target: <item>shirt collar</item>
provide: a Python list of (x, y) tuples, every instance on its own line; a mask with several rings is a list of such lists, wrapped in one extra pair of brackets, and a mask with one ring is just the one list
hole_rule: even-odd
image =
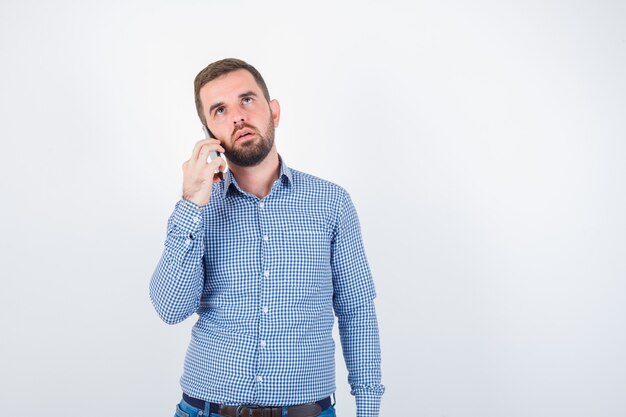
[[(287, 187), (291, 186), (293, 182), (292, 172), (279, 154), (278, 154), (280, 167), (279, 180)], [(243, 190), (240, 189), (232, 172), (229, 170), (224, 177), (224, 196), (228, 195), (229, 189), (232, 184), (238, 190), (243, 193)]]

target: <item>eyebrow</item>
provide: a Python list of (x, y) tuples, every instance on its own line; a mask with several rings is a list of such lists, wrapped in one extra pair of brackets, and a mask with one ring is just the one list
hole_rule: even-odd
[(242, 98), (250, 96), (257, 97), (257, 94), (251, 90), (240, 94), (239, 97), (240, 98)]
[(221, 102), (219, 102), (210, 106), (209, 111), (210, 114), (212, 114), (215, 109), (222, 106), (225, 103)]
[[(243, 93), (239, 94), (238, 98), (250, 97), (248, 96), (258, 97), (258, 95), (254, 92), (250, 90)], [(224, 102), (219, 102), (210, 106), (209, 111), (210, 115), (216, 108), (218, 108), (224, 105)]]

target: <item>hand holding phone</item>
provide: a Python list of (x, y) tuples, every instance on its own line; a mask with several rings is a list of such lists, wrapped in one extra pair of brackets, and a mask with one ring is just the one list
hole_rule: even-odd
[[(199, 206), (205, 206), (210, 200), (214, 183), (219, 182), (222, 178), (222, 172), (226, 167), (226, 161), (222, 158), (218, 156), (218, 152), (223, 152), (225, 151), (217, 139), (210, 138), (197, 141), (191, 154), (191, 158), (183, 163), (183, 197)], [(209, 157), (210, 153), (214, 154), (214, 157)], [(205, 134), (210, 134), (210, 132), (205, 131)]]
[[(210, 131), (207, 127), (206, 125), (202, 125), (205, 136), (206, 139), (211, 138), (215, 139), (215, 136)], [(209, 157), (212, 162), (215, 158), (221, 157), (217, 151), (213, 151), (209, 153)], [(223, 180), (223, 172), (218, 169), (214, 173), (221, 179), (219, 180)]]

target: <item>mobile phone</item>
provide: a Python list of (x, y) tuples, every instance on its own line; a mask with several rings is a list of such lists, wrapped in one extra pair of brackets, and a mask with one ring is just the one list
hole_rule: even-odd
[[(202, 125), (205, 136), (205, 139), (211, 138), (215, 139), (216, 138), (208, 128), (206, 125)], [(210, 160), (214, 160), (215, 158), (220, 157), (219, 153), (215, 151), (209, 152), (209, 156)], [(218, 168), (215, 172), (215, 173), (222, 181), (223, 179), (223, 174)]]

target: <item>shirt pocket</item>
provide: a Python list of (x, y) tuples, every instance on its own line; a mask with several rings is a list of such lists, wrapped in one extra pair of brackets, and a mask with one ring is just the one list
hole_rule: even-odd
[(258, 276), (260, 264), (260, 240), (256, 227), (250, 227), (241, 223), (230, 222), (220, 225), (214, 230), (208, 231), (208, 237), (205, 252), (205, 291), (229, 292), (235, 294), (244, 294), (254, 290), (251, 286)]
[(290, 222), (285, 222), (282, 227), (282, 259), (283, 269), (281, 276), (285, 285), (292, 289), (293, 293), (308, 294), (319, 291), (332, 286), (330, 262), (330, 237), (324, 228), (313, 224), (294, 224)]

